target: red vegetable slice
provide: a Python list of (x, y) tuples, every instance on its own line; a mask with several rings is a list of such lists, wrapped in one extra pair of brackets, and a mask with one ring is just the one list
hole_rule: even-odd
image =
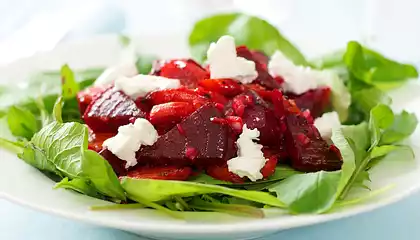
[[(137, 154), (138, 162), (143, 165), (156, 165), (191, 166), (189, 165), (203, 166), (223, 163), (228, 159), (232, 157), (232, 152), (235, 153), (234, 145), (230, 139), (231, 135), (229, 126), (213, 123), (210, 119), (214, 117), (222, 117), (220, 111), (212, 104), (207, 104), (190, 115), (164, 135), (160, 136), (156, 143), (152, 146), (145, 146), (141, 148)], [(190, 157), (193, 155), (187, 153), (192, 147), (196, 150), (195, 158)]]
[(150, 112), (149, 116), (149, 120), (155, 127), (159, 133), (163, 133), (169, 130), (174, 127), (177, 123), (181, 122), (184, 118), (188, 116), (195, 111), (195, 109), (192, 104), (185, 102), (172, 102), (168, 103), (165, 103), (153, 106), (152, 110)]
[(300, 95), (295, 95), (291, 93), (285, 93), (289, 98), (294, 100), (296, 104), (302, 111), (309, 110), (312, 116), (315, 118), (319, 117), (330, 108), (331, 104), (330, 98), (331, 94), (331, 89), (328, 87), (323, 87), (311, 90), (310, 90)]
[(131, 118), (135, 118), (144, 117), (146, 114), (140, 110), (138, 108), (133, 100), (123, 93), (119, 91), (116, 91), (111, 87), (106, 90), (91, 103), (84, 114), (83, 119), (88, 126), (95, 132), (100, 132), (115, 133), (118, 131), (118, 127), (129, 123)]
[(176, 59), (172, 60), (167, 61), (163, 60), (156, 61), (153, 65), (152, 74), (154, 75), (161, 76), (174, 79), (179, 79), (182, 85), (190, 88), (194, 88), (198, 86), (199, 81), (209, 78), (210, 74), (208, 72), (192, 59)]
[(98, 97), (101, 93), (107, 89), (107, 87), (97, 87), (93, 86), (93, 87), (88, 88), (79, 92), (77, 95), (77, 99), (81, 115), (83, 115), (85, 112), (90, 103)]
[(239, 83), (236, 81), (232, 79), (207, 79), (200, 81), (198, 84), (207, 90), (213, 91), (223, 95), (227, 97), (233, 97), (243, 92), (244, 86)]
[(193, 90), (189, 89), (165, 89), (167, 90), (162, 90), (153, 92), (148, 95), (147, 98), (151, 105), (156, 105), (171, 102), (184, 102), (191, 103), (195, 108), (199, 108), (200, 107), (209, 101), (209, 99), (203, 96), (202, 96), (197, 92)]
[(290, 157), (292, 167), (297, 170), (307, 172), (313, 172), (322, 170), (331, 171), (340, 169), (342, 164), (341, 156), (337, 148), (331, 148), (324, 139), (322, 139), (319, 132), (315, 126), (308, 122), (307, 118), (297, 107), (294, 102), (281, 97), (281, 93), (275, 90), (273, 101), (276, 110), (281, 114), (285, 114), (284, 120), (286, 125), (285, 132), (286, 148)]

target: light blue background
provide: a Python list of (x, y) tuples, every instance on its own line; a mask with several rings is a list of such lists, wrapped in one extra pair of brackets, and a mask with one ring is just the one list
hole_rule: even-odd
[[(49, 48), (44, 41), (35, 42), (31, 40), (33, 29), (42, 28), (46, 39), (57, 39), (51, 45), (68, 40), (86, 37), (93, 34), (125, 31), (131, 33), (151, 34), (162, 31), (182, 32), (188, 30), (193, 20), (211, 12), (232, 9), (232, 4), (240, 1), (226, 0), (211, 0), (195, 1), (191, 0), (167, 1), (137, 1), (89, 0), (89, 5), (83, 0), (62, 1), (46, 0), (33, 1), (27, 0), (0, 0), (0, 50), (2, 43), (15, 43), (19, 50), (23, 44), (30, 45), (30, 51), (37, 51)], [(362, 0), (342, 1), (327, 0), (309, 1), (302, 0), (256, 1), (242, 0), (239, 7), (240, 11), (247, 11), (257, 15), (263, 15), (282, 28), (283, 32), (297, 43), (304, 45), (309, 41), (317, 45), (322, 44), (333, 47), (342, 46), (349, 39), (365, 39), (375, 42), (375, 46), (393, 56), (418, 61), (420, 57), (420, 49), (418, 45), (420, 34), (417, 24), (420, 19), (418, 12), (420, 3), (413, 0), (400, 0), (366, 1)], [(289, 230), (264, 238), (264, 240), (284, 239), (289, 240), (305, 239), (318, 240), (338, 239), (343, 240), (391, 240), (420, 239), (420, 193), (412, 197), (385, 208), (350, 218), (314, 226)], [(15, 240), (69, 240), (78, 239), (101, 240), (138, 240), (145, 239), (125, 232), (76, 222), (36, 212), (0, 199), (0, 239)], [(65, 25), (65, 20), (78, 17), (83, 18), (80, 22)], [(68, 28), (63, 36), (55, 36), (56, 29)], [(22, 56), (6, 56), (0, 52), (2, 60), (18, 58)], [(27, 24), (39, 21), (40, 18), (46, 21), (38, 25)], [(18, 36), (13, 33), (26, 28), (27, 34), (21, 31)], [(315, 18), (311, 14), (315, 8), (318, 14)], [(300, 26), (305, 26), (307, 30), (301, 31)], [(92, 11), (80, 11), (90, 7)], [(76, 9), (77, 15), (70, 11)], [(312, 34), (310, 38), (306, 37), (308, 33)], [(146, 20), (147, 24), (140, 24)]]

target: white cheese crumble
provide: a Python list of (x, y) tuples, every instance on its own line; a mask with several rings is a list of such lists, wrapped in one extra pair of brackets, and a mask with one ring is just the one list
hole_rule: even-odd
[(301, 66), (297, 66), (290, 60), (280, 51), (276, 51), (271, 58), (268, 64), (268, 68), (269, 72), (272, 76), (279, 76), (284, 79), (284, 83), (283, 87), (285, 91), (292, 92), (296, 94), (301, 94), (309, 90), (314, 89), (318, 87), (317, 80), (319, 77), (319, 71), (315, 71), (308, 67)]
[(209, 64), (211, 79), (230, 78), (236, 80), (244, 84), (250, 83), (258, 77), (258, 73), (255, 67), (255, 63), (244, 58), (237, 56), (234, 38), (226, 35), (221, 37), (216, 43), (211, 43), (211, 44), (207, 52), (207, 60)]
[(327, 112), (329, 113), (325, 113), (320, 117), (315, 119), (314, 121), (314, 125), (318, 130), (323, 138), (327, 140), (331, 139), (332, 134), (332, 130), (341, 126), (341, 123), (339, 119), (339, 115), (335, 112)]
[(264, 166), (267, 160), (264, 156), (262, 150), (261, 150), (263, 146), (257, 143), (253, 142), (253, 140), (258, 140), (260, 133), (257, 128), (250, 131), (244, 123), (243, 130), (236, 143), (238, 148), (238, 157), (233, 158), (227, 161), (229, 171), (236, 174), (241, 177), (248, 177), (252, 181), (256, 181), (263, 178), (263, 176), (260, 171)]
[(103, 73), (98, 77), (94, 83), (94, 86), (102, 86), (110, 84), (114, 82), (117, 78), (122, 77), (131, 77), (137, 75), (138, 71), (136, 65), (136, 51), (135, 47), (132, 43), (131, 45), (124, 49), (121, 53), (119, 64), (105, 69)]
[(170, 79), (164, 77), (140, 74), (130, 78), (124, 77), (118, 78), (115, 82), (114, 89), (123, 91), (127, 95), (134, 99), (146, 96), (150, 92), (158, 90), (161, 90), (173, 88), (179, 88), (181, 84), (178, 79)]
[(134, 124), (131, 123), (118, 128), (118, 134), (108, 139), (103, 142), (103, 146), (107, 148), (110, 151), (119, 158), (126, 161), (126, 168), (137, 165), (137, 161), (135, 155), (142, 145), (152, 145), (156, 142), (158, 138), (158, 134), (156, 130), (152, 124), (147, 120), (143, 118), (139, 118), (135, 120)]

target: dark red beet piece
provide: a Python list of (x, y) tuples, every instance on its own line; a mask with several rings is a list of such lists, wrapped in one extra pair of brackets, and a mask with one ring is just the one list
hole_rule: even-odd
[[(242, 94), (235, 97), (232, 101), (232, 107), (237, 115), (241, 115), (243, 124), (246, 124), (249, 129), (258, 129), (260, 133), (259, 141), (262, 145), (269, 146), (278, 146), (282, 145), (283, 134), (280, 123), (281, 118), (277, 118), (273, 110), (268, 103), (259, 96), (254, 92), (249, 90)], [(244, 104), (240, 104), (237, 102), (244, 102), (240, 99), (248, 99)]]
[[(193, 165), (200, 166), (223, 163), (228, 159), (232, 157), (231, 153), (236, 151), (236, 149), (232, 150), (235, 146), (228, 141), (231, 136), (229, 127), (221, 124), (212, 123), (210, 119), (214, 117), (223, 117), (218, 109), (211, 104), (207, 104), (202, 107), (185, 119), (175, 127), (165, 134), (161, 136), (153, 146), (144, 146), (137, 152), (137, 157), (139, 164), (158, 165), (163, 165), (186, 166)], [(192, 160), (190, 154), (185, 154), (192, 148), (197, 149), (196, 157)]]
[(336, 149), (330, 148), (326, 141), (322, 139), (319, 132), (313, 124), (308, 123), (307, 119), (292, 101), (274, 97), (273, 102), (276, 109), (285, 112), (285, 118), (286, 130), (285, 132), (286, 148), (291, 159), (291, 164), (294, 169), (306, 172), (313, 172), (322, 170), (331, 171), (340, 169), (342, 164), (341, 156), (338, 154)]
[(289, 99), (293, 99), (298, 107), (303, 111), (305, 110), (309, 110), (313, 118), (321, 117), (323, 113), (327, 111), (330, 106), (331, 102), (330, 103), (331, 89), (328, 87), (322, 87), (316, 89), (310, 90), (300, 95), (295, 95), (291, 93), (286, 93)]
[(113, 169), (117, 176), (124, 176), (127, 174), (127, 170), (125, 167), (126, 163), (127, 162), (120, 159), (116, 156), (110, 151), (108, 149), (104, 148), (103, 150), (98, 153), (103, 157), (103, 158), (107, 160)]
[(151, 74), (180, 80), (181, 84), (189, 88), (194, 88), (198, 86), (198, 82), (205, 79), (209, 78), (210, 74), (208, 72), (192, 59), (180, 59), (176, 60), (170, 60), (166, 61), (164, 60), (160, 60), (156, 61), (153, 65), (152, 72)]
[(192, 173), (192, 169), (189, 167), (178, 167), (172, 166), (156, 167), (144, 166), (140, 166), (131, 170), (127, 173), (127, 177), (131, 178), (142, 179), (146, 179), (169, 180), (176, 180), (180, 181), (187, 180)]
[(84, 114), (87, 108), (93, 100), (95, 100), (101, 93), (107, 89), (106, 87), (91, 87), (89, 88), (88, 88), (77, 93), (77, 99), (79, 107), (79, 110), (82, 116)]
[(83, 119), (88, 126), (95, 132), (102, 132), (115, 133), (118, 131), (118, 127), (129, 123), (130, 118), (135, 118), (144, 117), (145, 113), (139, 110), (134, 101), (126, 95), (120, 91), (116, 91), (111, 87), (106, 90), (91, 103), (88, 107), (84, 115), (83, 114)]
[(245, 46), (240, 46), (236, 48), (237, 54), (239, 56), (255, 62), (256, 68), (257, 73), (258, 71), (258, 78), (254, 81), (268, 88), (269, 89), (277, 89), (281, 87), (281, 84), (276, 81), (268, 72), (265, 64), (260, 62), (261, 57), (259, 56), (254, 56), (254, 54)]

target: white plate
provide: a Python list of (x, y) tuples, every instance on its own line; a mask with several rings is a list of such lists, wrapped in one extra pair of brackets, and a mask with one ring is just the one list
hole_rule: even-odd
[[(330, 214), (318, 215), (306, 215), (292, 216), (282, 214), (278, 211), (268, 212), (267, 218), (258, 220), (228, 216), (222, 214), (210, 213), (206, 217), (197, 219), (193, 213), (185, 221), (172, 219), (153, 210), (142, 210), (95, 212), (89, 211), (88, 206), (102, 204), (101, 200), (91, 198), (66, 190), (52, 190), (54, 183), (35, 169), (21, 161), (16, 156), (0, 150), (0, 190), (1, 196), (14, 202), (45, 212), (84, 222), (125, 230), (151, 237), (169, 239), (212, 239), (216, 238), (239, 239), (253, 238), (285, 229), (314, 224), (337, 219), (369, 211), (395, 202), (412, 194), (420, 188), (420, 183), (418, 179), (420, 175), (420, 153), (418, 146), (413, 146), (418, 157), (413, 163), (400, 158), (398, 163), (389, 161), (377, 167), (372, 173), (372, 190), (392, 184), (396, 184), (394, 188), (383, 194), (373, 198), (368, 202)], [(85, 41), (72, 43), (59, 46), (53, 51), (39, 54), (30, 58), (20, 60), (9, 65), (0, 67), (0, 82), (11, 82), (20, 81), (31, 72), (44, 69), (57, 69), (64, 63), (68, 63), (72, 66), (78, 68), (109, 65), (116, 62), (120, 47), (116, 36), (104, 36)], [(156, 53), (166, 57), (185, 56), (187, 47), (181, 39), (160, 36), (139, 38), (139, 44), (143, 52)], [(394, 108), (399, 109), (404, 107), (420, 116), (420, 99), (418, 99), (419, 85), (413, 83), (392, 93), (394, 100)], [(420, 142), (420, 131), (416, 131), (412, 138), (412, 142)]]

